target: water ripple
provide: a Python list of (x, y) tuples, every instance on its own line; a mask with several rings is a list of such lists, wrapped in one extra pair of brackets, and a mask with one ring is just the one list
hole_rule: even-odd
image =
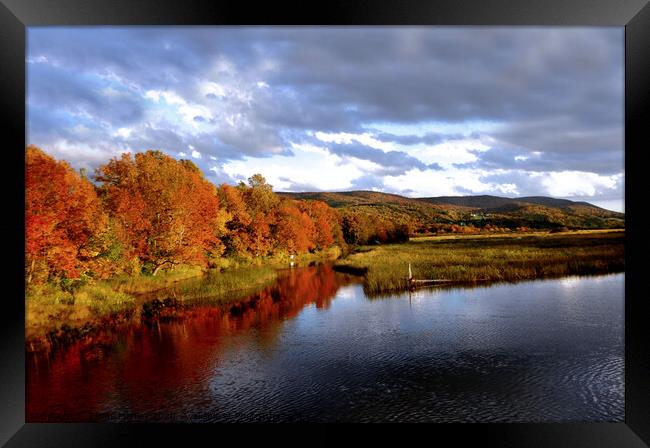
[(569, 290), (560, 280), (501, 285), (488, 288), (421, 292), (410, 298), (406, 294), (379, 300), (367, 300), (360, 284), (340, 283), (333, 271), (310, 270), (296, 272), (284, 290), (276, 286), (268, 294), (260, 293), (245, 312), (236, 315), (199, 309), (182, 322), (163, 323), (155, 327), (136, 327), (119, 336), (113, 347), (104, 350), (100, 361), (88, 362), (72, 349), (28, 371), (28, 421), (180, 421), (203, 422), (242, 421), (296, 422), (527, 422), (624, 421), (623, 292), (624, 275), (600, 277), (595, 285), (590, 278), (573, 281)]

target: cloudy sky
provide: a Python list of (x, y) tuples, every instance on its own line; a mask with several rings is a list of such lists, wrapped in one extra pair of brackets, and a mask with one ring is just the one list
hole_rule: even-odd
[(451, 195), (488, 194), (510, 197), (540, 195), (587, 201), (612, 210), (624, 211), (623, 93), (624, 89), (624, 28), (436, 27), (32, 27), (28, 29), (27, 68), (27, 141), (78, 167), (94, 168), (120, 153), (158, 149), (178, 159), (192, 159), (213, 183), (235, 183), (259, 171), (278, 191), (309, 191), (376, 190), (416, 197)]

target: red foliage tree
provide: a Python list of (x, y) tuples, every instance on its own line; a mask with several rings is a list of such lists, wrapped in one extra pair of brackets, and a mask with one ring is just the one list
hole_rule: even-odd
[(109, 211), (119, 224), (121, 234), (127, 240), (133, 251), (145, 264), (150, 266), (154, 275), (163, 267), (174, 266), (183, 263), (188, 263), (205, 265), (210, 257), (220, 256), (223, 250), (219, 237), (224, 233), (226, 217), (220, 210), (215, 187), (204, 178), (198, 168), (190, 161), (178, 161), (158, 151), (149, 151), (132, 156), (124, 153), (120, 159), (115, 158), (97, 170), (96, 179), (102, 183), (101, 190)]
[(107, 219), (101, 208), (101, 203), (92, 184), (78, 174), (64, 161), (57, 161), (35, 146), (29, 146), (26, 150), (26, 181), (25, 185), (26, 201), (25, 221), (26, 229), (26, 245), (27, 283), (31, 282), (37, 264), (42, 265), (48, 277), (53, 275), (71, 278), (76, 278), (87, 268), (86, 263), (100, 252), (94, 245), (98, 236), (106, 229)]

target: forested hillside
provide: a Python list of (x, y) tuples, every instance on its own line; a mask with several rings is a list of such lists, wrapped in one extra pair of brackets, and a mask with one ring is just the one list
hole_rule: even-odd
[(588, 203), (545, 197), (533, 197), (511, 198), (491, 196), (470, 196), (415, 198), (407, 198), (398, 195), (366, 191), (346, 192), (279, 193), (281, 196), (322, 201), (340, 210), (343, 215), (354, 215), (358, 214), (375, 217), (389, 216), (392, 221), (408, 226), (409, 233), (474, 232), (484, 230), (512, 230), (528, 228), (539, 229), (559, 229), (565, 227), (571, 229), (624, 228), (624, 214), (603, 209)]

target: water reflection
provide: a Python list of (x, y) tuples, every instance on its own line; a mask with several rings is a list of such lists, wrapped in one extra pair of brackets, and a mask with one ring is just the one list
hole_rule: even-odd
[[(278, 282), (234, 304), (191, 307), (178, 311), (172, 321), (143, 323), (135, 322), (117, 331), (107, 331), (97, 336), (92, 346), (79, 342), (52, 356), (29, 355), (27, 370), (27, 421), (88, 421), (121, 419), (123, 415), (159, 414), (161, 409), (183, 406), (183, 396), (200, 396), (205, 394), (207, 385), (204, 378), (217, 369), (224, 351), (236, 351), (251, 343), (263, 351), (272, 350), (284, 321), (293, 318), (306, 306), (313, 306), (317, 309), (327, 309), (339, 287), (359, 280), (348, 275), (337, 273), (329, 265), (287, 270), (280, 273)], [(169, 412), (167, 417), (159, 415), (163, 420), (174, 420)], [(239, 335), (254, 335), (252, 341)]]
[(381, 300), (367, 298), (359, 281), (324, 266), (288, 270), (276, 284), (236, 304), (225, 306), (201, 306), (184, 310), (176, 320), (133, 325), (103, 336), (103, 345), (90, 349), (77, 344), (49, 359), (30, 358), (27, 381), (27, 421), (364, 421), (493, 422), (516, 421), (623, 421), (623, 274), (591, 278), (567, 279), (497, 285), (490, 288), (427, 290), (396, 294)]

